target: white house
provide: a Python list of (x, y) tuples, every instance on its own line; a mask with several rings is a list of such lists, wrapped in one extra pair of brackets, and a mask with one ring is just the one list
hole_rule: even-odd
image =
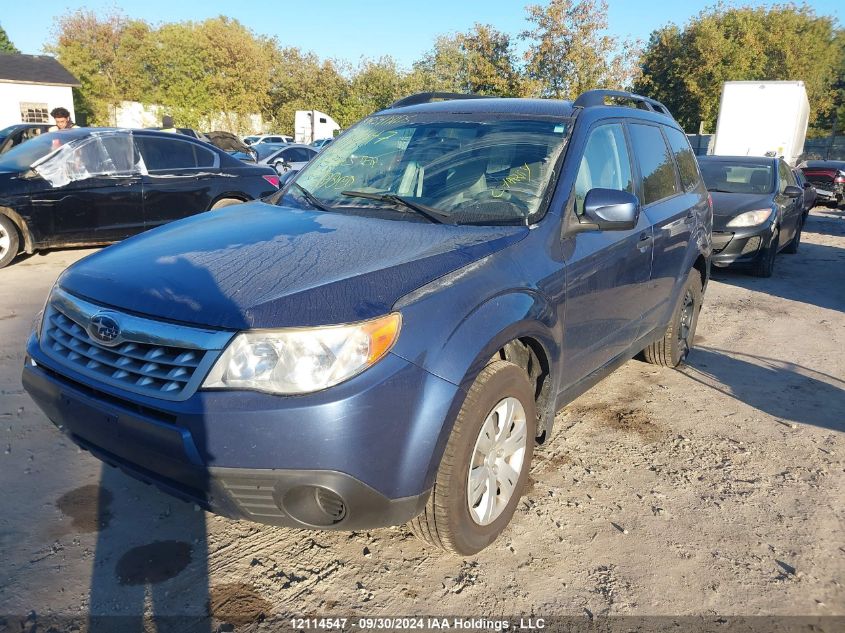
[(57, 107), (65, 107), (71, 114), (71, 119), (75, 120), (73, 103), (72, 88), (80, 86), (80, 82), (54, 58), (49, 56), (39, 56), (9, 53), (0, 53), (0, 129), (18, 123), (53, 123), (48, 113)]

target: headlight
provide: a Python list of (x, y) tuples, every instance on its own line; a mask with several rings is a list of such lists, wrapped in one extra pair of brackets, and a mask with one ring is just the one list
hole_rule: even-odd
[(334, 326), (247, 331), (239, 334), (232, 340), (214, 366), (203, 384), (203, 388), (248, 389), (283, 395), (311, 393), (333, 386), (358, 374), (379, 361), (394, 344), (400, 331), (401, 317), (400, 313), (393, 313), (373, 320)]
[(773, 208), (765, 208), (767, 209), (762, 209), (745, 212), (737, 216), (728, 222), (726, 226), (735, 228), (756, 226), (762, 224), (773, 214)]

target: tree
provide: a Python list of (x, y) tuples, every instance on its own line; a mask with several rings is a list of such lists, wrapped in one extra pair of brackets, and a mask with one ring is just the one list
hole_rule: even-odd
[(100, 18), (91, 11), (80, 11), (60, 18), (57, 23), (55, 44), (45, 47), (48, 52), (54, 54), (63, 65), (80, 80), (81, 88), (74, 95), (77, 112), (85, 114), (91, 124), (108, 125), (112, 123), (112, 108), (123, 100), (139, 100), (151, 90), (150, 79), (144, 68), (144, 59), (137, 53), (149, 48), (150, 27), (143, 21), (129, 19), (122, 15), (114, 14)]
[(476, 23), (470, 32), (439, 36), (433, 48), (416, 63), (410, 79), (410, 84), (426, 90), (481, 94), (503, 96), (519, 96), (523, 90), (523, 82), (511, 41), (509, 36), (491, 26)]
[(13, 45), (4, 29), (0, 25), (0, 53), (4, 52), (15, 53), (21, 52)]
[(517, 64), (517, 60), (509, 36), (491, 26), (476, 23), (473, 30), (461, 36), (461, 45), (467, 60), (467, 78), (472, 93), (503, 96), (520, 96), (523, 89), (523, 83)]
[(522, 38), (531, 41), (525, 54), (527, 77), (534, 82), (533, 91), (541, 96), (557, 98), (574, 98), (584, 91), (597, 88), (623, 89), (630, 84), (638, 70), (633, 61), (636, 57), (637, 43), (604, 34), (607, 27), (607, 4), (605, 0), (551, 0), (547, 6), (533, 5), (526, 7), (527, 19), (534, 27), (521, 33)]
[(811, 106), (811, 124), (831, 116), (837, 97), (836, 82), (845, 54), (841, 32), (836, 29), (833, 17), (817, 16), (809, 6), (779, 5), (770, 8), (758, 7), (727, 8), (719, 5), (702, 12), (681, 29), (674, 25), (665, 26), (652, 33), (642, 58), (642, 74), (634, 89), (666, 103), (680, 123), (689, 131), (697, 131), (701, 121), (707, 131), (714, 132), (723, 82), (741, 80), (804, 80)]

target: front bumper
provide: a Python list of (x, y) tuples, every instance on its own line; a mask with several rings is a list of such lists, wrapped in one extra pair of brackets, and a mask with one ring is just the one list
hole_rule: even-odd
[(752, 264), (770, 244), (774, 225), (770, 221), (761, 226), (733, 229), (713, 230), (712, 237), (713, 251), (711, 260), (713, 266), (724, 267), (733, 264)]
[(383, 361), (347, 382), (320, 393), (290, 398), (245, 391), (199, 391), (183, 402), (169, 402), (120, 391), (79, 376), (45, 356), (35, 338), (31, 336), (22, 380), (25, 388), (48, 417), (76, 443), (104, 461), (167, 492), (225, 516), (284, 526), (326, 529), (365, 529), (400, 524), (419, 514), (427, 501), (443, 447), (444, 425), (455, 416), (452, 407), (461, 405), (457, 387), (389, 353)]

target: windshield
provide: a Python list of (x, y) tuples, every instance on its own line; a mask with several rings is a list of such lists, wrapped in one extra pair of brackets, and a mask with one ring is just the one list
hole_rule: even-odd
[(728, 193), (764, 194), (774, 192), (774, 177), (772, 164), (731, 163), (723, 161), (700, 161), (700, 168), (708, 191)]
[(524, 117), (512, 114), (481, 115), (432, 113), (403, 115), (377, 115), (367, 118), (336, 139), (303, 170), (296, 180), (298, 187), (291, 187), (280, 203), (312, 207), (300, 190), (305, 189), (329, 211), (364, 213), (370, 211), (398, 213), (425, 221), (423, 214), (409, 215), (409, 206), (434, 210), (451, 224), (503, 224), (523, 223), (540, 212), (545, 191), (570, 130), (570, 120), (550, 117)]

